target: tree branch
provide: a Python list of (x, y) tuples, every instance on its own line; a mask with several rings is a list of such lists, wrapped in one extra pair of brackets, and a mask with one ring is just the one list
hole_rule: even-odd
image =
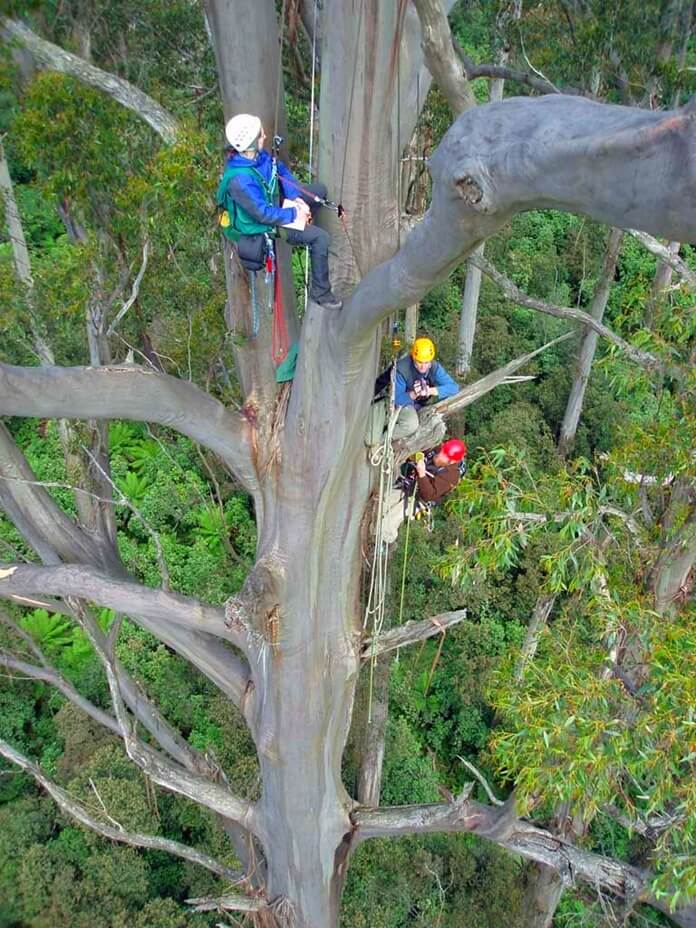
[[(90, 535), (80, 528), (62, 510), (44, 487), (40, 486), (26, 460), (4, 424), (0, 422), (0, 505), (25, 540), (46, 564), (58, 564), (62, 561), (92, 563), (120, 577), (124, 574), (123, 566), (110, 545), (100, 544), (101, 538)], [(4, 404), (0, 398), (0, 408)]]
[(253, 830), (254, 816), (254, 805), (247, 800), (233, 795), (228, 789), (180, 766), (150, 748), (138, 739), (130, 722), (121, 692), (118, 673), (109, 643), (105, 648), (101, 635), (95, 634), (96, 624), (79, 600), (69, 599), (70, 604), (80, 625), (90, 640), (105, 669), (117, 723), (128, 756), (153, 782), (167, 790), (188, 798), (241, 825), (246, 829)]
[(449, 628), (463, 621), (467, 615), (467, 610), (463, 609), (437, 615), (421, 621), (409, 621), (380, 635), (374, 644), (373, 652), (373, 637), (367, 637), (362, 644), (361, 656), (364, 661), (376, 655), (380, 655), (414, 643), (418, 641), (423, 641), (438, 634), (442, 634)]
[(244, 881), (244, 876), (220, 863), (202, 852), (175, 841), (156, 836), (131, 832), (99, 821), (89, 814), (82, 804), (73, 799), (66, 791), (45, 776), (40, 767), (4, 741), (0, 739), (0, 754), (34, 777), (37, 783), (44, 788), (61, 809), (65, 813), (85, 827), (111, 840), (133, 846), (166, 852), (203, 867), (221, 877), (236, 882)]
[(185, 903), (194, 907), (193, 911), (198, 913), (214, 911), (233, 911), (256, 912), (268, 908), (267, 900), (259, 896), (254, 897), (233, 893), (228, 893), (218, 897), (203, 897), (186, 899)]
[(542, 346), (517, 358), (473, 383), (464, 387), (459, 393), (430, 407), (434, 411), (443, 416), (447, 417), (471, 404), (493, 389), (498, 386), (534, 379), (534, 376), (524, 377), (514, 377), (514, 373), (544, 351), (572, 337), (576, 333), (565, 333)]
[[(129, 613), (131, 620), (145, 629), (196, 667), (238, 706), (248, 720), (251, 707), (247, 703), (252, 687), (248, 664), (231, 651), (219, 637), (168, 622), (166, 618), (158, 617), (156, 608), (144, 615), (139, 612), (136, 603), (134, 611)], [(11, 568), (0, 568), (0, 596), (11, 597), (22, 595), (11, 592), (14, 572)], [(30, 570), (39, 571), (44, 568), (31, 567)], [(42, 604), (49, 609), (54, 607), (50, 604)], [(156, 601), (158, 591), (152, 591)], [(71, 568), (66, 567), (55, 570), (67, 570)], [(74, 595), (82, 595), (79, 589)], [(25, 573), (25, 578), (33, 575)], [(29, 565), (17, 565), (23, 568)], [(62, 611), (59, 605), (56, 611)]]
[(101, 367), (18, 367), (0, 364), (0, 415), (33, 416), (52, 418), (68, 417), (79, 419), (120, 419), (155, 422), (184, 434), (218, 454), (248, 491), (252, 491), (256, 486), (250, 443), (250, 428), (242, 417), (227, 410), (221, 403), (193, 384), (172, 376), (151, 371), (133, 365)]
[(545, 830), (517, 817), (514, 810), (514, 800), (509, 800), (497, 809), (468, 799), (474, 784), (470, 783), (459, 796), (449, 803), (396, 807), (375, 810), (359, 809), (353, 815), (358, 842), (373, 837), (386, 837), (417, 833), (444, 832), (468, 832), (477, 835), (526, 858), (549, 866), (571, 883), (577, 878), (620, 897), (631, 897), (642, 894), (648, 880), (648, 873), (626, 863), (601, 856), (577, 847)]
[(47, 666), (37, 666), (26, 662), (8, 652), (0, 651), (0, 664), (10, 670), (52, 686), (83, 712), (115, 734), (120, 734), (119, 729), (115, 719), (108, 713), (100, 709), (84, 697), (54, 668)]
[(679, 255), (660, 243), (657, 239), (647, 233), (629, 228), (628, 233), (635, 238), (649, 251), (674, 270), (686, 283), (690, 291), (696, 291), (696, 274)]
[(24, 23), (8, 18), (3, 18), (1, 27), (2, 35), (6, 42), (15, 41), (29, 50), (40, 64), (49, 69), (74, 77), (83, 82), (102, 91), (133, 112), (147, 123), (168, 144), (175, 142), (178, 135), (178, 126), (176, 120), (156, 101), (127, 81), (103, 70), (35, 34)]
[(481, 256), (472, 256), (469, 260), (500, 286), (507, 298), (521, 305), (558, 318), (568, 319), (583, 325), (609, 340), (623, 351), (634, 361), (649, 371), (661, 367), (661, 361), (653, 355), (635, 348), (602, 323), (586, 312), (570, 307), (561, 307), (530, 296), (518, 288), (514, 282), (496, 269), (488, 260)]
[(182, 595), (148, 587), (128, 581), (115, 579), (103, 572), (87, 566), (73, 564), (53, 567), (44, 567), (21, 564), (4, 564), (0, 570), (0, 589), (21, 595), (79, 596), (102, 607), (160, 622), (169, 621), (188, 629), (204, 632), (228, 640), (242, 650), (245, 646), (244, 638), (225, 626), (223, 610)]
[(119, 323), (138, 298), (140, 287), (147, 267), (149, 252), (149, 240), (145, 239), (143, 246), (142, 261), (141, 266), (134, 280), (131, 293), (128, 299), (123, 305), (110, 325), (106, 333), (107, 336), (112, 335)]
[(426, 65), (454, 114), (458, 115), (477, 104), (467, 77), (462, 70), (461, 62), (456, 52), (446, 12), (441, 0), (413, 0), (420, 20), (422, 37), (421, 45)]
[(536, 98), (514, 98), (469, 109), (457, 119), (428, 163), (433, 180), (432, 205), (395, 256), (367, 273), (346, 303), (337, 326), (340, 336), (358, 348), (366, 344), (375, 326), (389, 313), (417, 302), (481, 242), (502, 227), (516, 213), (533, 208), (554, 209), (585, 214), (608, 225), (635, 228), (683, 242), (696, 242), (696, 186), (683, 166), (685, 154), (696, 149), (696, 115), (685, 111), (655, 111), (604, 104), (577, 97), (554, 94)]

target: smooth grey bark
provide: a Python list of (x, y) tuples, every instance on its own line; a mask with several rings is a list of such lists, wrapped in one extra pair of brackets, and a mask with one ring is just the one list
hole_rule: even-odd
[[(326, 0), (322, 21), (322, 73), (320, 99), (319, 176), (328, 186), (329, 195), (346, 206), (350, 243), (342, 226), (332, 215), (321, 220), (331, 232), (334, 251), (338, 252), (332, 272), (334, 284), (340, 295), (345, 296), (362, 273), (394, 254), (399, 236), (400, 210), (397, 201), (397, 173), (400, 169), (400, 155), (413, 133), (417, 119), (417, 102), (422, 105), (430, 84), (430, 75), (423, 64), (420, 28), (416, 11), (410, 3), (384, 4), (374, 0)], [(419, 301), (415, 299), (400, 304), (400, 309)], [(447, 10), (454, 4), (446, 0)]]
[[(645, 307), (644, 324), (647, 328), (652, 328), (656, 311), (665, 299), (666, 293), (672, 283), (673, 268), (669, 261), (660, 260), (658, 264), (651, 288), (651, 292)], [(672, 255), (677, 255), (680, 247), (680, 242), (670, 242), (667, 246), (668, 252)]]
[[(456, 371), (461, 378), (469, 372), (477, 319), (482, 273), (481, 268), (470, 259), (467, 263), (467, 272), (462, 300), (458, 332), (458, 346)], [(484, 243), (480, 243), (474, 250), (472, 254), (477, 257), (484, 257)]]
[(4, 591), (22, 595), (80, 596), (103, 607), (110, 608), (119, 613), (136, 613), (155, 622), (171, 622), (191, 630), (201, 631), (227, 640), (244, 651), (246, 643), (244, 637), (225, 624), (223, 609), (205, 605), (192, 598), (122, 580), (116, 580), (107, 573), (77, 564), (66, 566), (44, 567), (21, 564), (4, 564), (0, 571), (0, 585)]
[[(39, 404), (48, 404), (48, 415), (97, 416), (96, 405), (83, 391), (99, 392), (100, 415), (162, 420), (219, 452), (253, 494), (258, 518), (257, 562), (240, 596), (227, 606), (228, 623), (245, 622), (252, 655), (246, 677), (229, 678), (240, 659), (219, 639), (177, 626), (155, 631), (241, 704), (256, 740), (264, 789), (252, 818), (266, 855), (268, 897), (286, 902), (300, 928), (326, 928), (336, 924), (339, 900), (352, 845), (368, 835), (455, 829), (464, 813), (470, 830), (564, 872), (580, 863), (593, 882), (620, 893), (639, 879), (630, 868), (562, 844), (545, 830), (509, 818), (510, 810), (454, 804), (425, 809), (356, 811), (341, 782), (341, 758), (348, 732), (361, 657), (359, 591), (361, 520), (368, 499), (369, 479), (362, 441), (365, 415), (371, 400), (377, 323), (396, 308), (414, 302), (466, 252), (520, 209), (545, 206), (634, 217), (631, 223), (674, 228), (674, 237), (687, 238), (695, 216), (683, 168), (683, 151), (694, 135), (681, 114), (638, 114), (617, 106), (587, 109), (587, 101), (508, 101), (468, 114), (454, 126), (433, 161), (434, 205), (395, 258), (369, 271), (394, 249), (397, 156), (402, 142), (395, 125), (397, 88), (409, 114), (419, 60), (413, 12), (406, 9), (402, 44), (394, 43), (403, 29), (396, 10), (383, 14), (374, 0), (365, 0), (364, 6), (329, 4), (324, 39), (321, 146), (326, 181), (340, 181), (345, 150), (347, 205), (356, 230), (356, 255), (367, 274), (340, 315), (310, 306), (303, 325), (298, 367), (291, 393), (281, 391), (282, 406), (260, 398), (266, 432), (253, 415), (234, 416), (190, 385), (171, 386), (172, 377), (146, 381), (130, 368), (45, 374), (0, 368), (0, 412), (8, 405), (18, 414), (34, 415)], [(240, 74), (225, 42), (239, 19), (238, 5), (221, 1), (207, 5), (224, 76), (221, 81), (227, 114), (236, 93), (249, 92), (277, 30), (249, 42), (248, 73)], [(630, 173), (644, 194), (637, 205), (623, 202)], [(271, 4), (245, 6), (257, 28)], [(36, 386), (53, 391), (54, 398), (35, 400)], [(401, 119), (400, 134), (409, 137), (411, 117)], [(629, 173), (630, 153), (642, 155)], [(650, 175), (658, 163), (664, 183)], [(347, 260), (345, 281), (356, 279)], [(492, 380), (503, 382), (509, 373), (496, 372)], [(486, 139), (496, 137), (494, 153)], [(256, 345), (246, 346), (253, 360)]]
[(412, 620), (382, 633), (374, 643), (372, 637), (367, 637), (363, 640), (362, 651), (365, 660), (375, 655), (380, 655), (432, 637), (443, 632), (464, 620), (467, 615), (467, 609), (462, 609), (433, 616), (421, 621)]
[(629, 229), (629, 233), (640, 242), (649, 251), (669, 266), (682, 278), (692, 292), (696, 289), (696, 274), (678, 254), (679, 244), (675, 242), (670, 243), (666, 246), (647, 233), (634, 229)]
[(214, 451), (249, 490), (254, 487), (249, 431), (244, 417), (230, 412), (218, 401), (191, 383), (132, 365), (97, 368), (83, 367), (61, 368), (56, 367), (24, 368), (1, 364), (0, 369), (0, 415), (59, 417), (68, 411), (72, 419), (125, 419), (157, 423), (174, 429)]
[(509, 98), (499, 103), (470, 109), (456, 120), (429, 163), (434, 182), (432, 205), (395, 257), (366, 274), (348, 301), (339, 323), (347, 339), (360, 343), (378, 321), (394, 310), (416, 302), (481, 242), (503, 226), (517, 212), (532, 208), (551, 208), (584, 214), (613, 226), (638, 227), (657, 235), (689, 242), (696, 242), (696, 185), (693, 181), (696, 140), (696, 115), (683, 110), (659, 113), (558, 95), (539, 98)]
[[(459, 376), (465, 376), (469, 371), (477, 321), (482, 272), (480, 267), (470, 259), (467, 263), (467, 270), (460, 317), (458, 336), (457, 364), (456, 369)], [(489, 92), (489, 102), (500, 102), (503, 98), (504, 82), (501, 78), (491, 81)], [(482, 243), (474, 249), (473, 256), (483, 258), (486, 244)], [(503, 50), (499, 57), (501, 65), (507, 60), (507, 50)]]
[(122, 564), (112, 545), (102, 543), (101, 538), (88, 535), (69, 518), (52, 498), (45, 488), (39, 485), (33, 472), (4, 424), (0, 422), (0, 505), (26, 541), (39, 555), (44, 563), (56, 565), (62, 562), (77, 563), (92, 563), (110, 572), (112, 576), (121, 577), (125, 574)]
[[(574, 375), (561, 426), (558, 445), (559, 453), (564, 456), (568, 455), (573, 445), (581, 413), (586, 389), (597, 345), (598, 335), (597, 331), (585, 330), (576, 362)], [(619, 229), (612, 229), (607, 243), (602, 271), (594, 292), (589, 313), (598, 323), (602, 321), (609, 298), (624, 232)]]
[(361, 742), (361, 756), (357, 779), (356, 798), (361, 805), (372, 807), (379, 807), (385, 749), (385, 738), (388, 721), (389, 701), (389, 679), (391, 660), (377, 661), (374, 667), (372, 685), (370, 689), (371, 705), (365, 706), (359, 716), (363, 726)]
[(514, 677), (517, 682), (521, 682), (526, 668), (535, 655), (538, 645), (539, 638), (547, 622), (554, 605), (556, 598), (555, 594), (540, 594), (537, 599), (515, 669)]
[(0, 22), (0, 31), (5, 42), (16, 42), (28, 49), (34, 57), (42, 66), (71, 76), (104, 92), (121, 104), (134, 112), (150, 126), (167, 143), (174, 143), (178, 134), (178, 125), (172, 116), (157, 102), (126, 80), (104, 71), (73, 54), (36, 35), (23, 22), (4, 17)]
[(430, 72), (454, 114), (458, 115), (477, 104), (474, 94), (461, 66), (461, 61), (457, 55), (445, 8), (441, 0), (414, 0), (420, 23), (422, 38), (421, 42), (426, 63)]

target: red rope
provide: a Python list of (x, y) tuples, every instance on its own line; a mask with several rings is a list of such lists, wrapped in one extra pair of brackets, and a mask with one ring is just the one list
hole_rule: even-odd
[(289, 347), (289, 341), (284, 311), (282, 295), (282, 283), (276, 250), (274, 285), (274, 303), (272, 325), (272, 358), (276, 366), (283, 362), (288, 353)]

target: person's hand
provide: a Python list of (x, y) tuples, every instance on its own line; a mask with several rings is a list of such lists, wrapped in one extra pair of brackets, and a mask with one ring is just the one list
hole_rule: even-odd
[(428, 396), (433, 396), (437, 397), (439, 394), (438, 388), (433, 386), (434, 387), (429, 387), (427, 388)]
[(311, 215), (311, 211), (310, 208), (306, 202), (300, 198), (297, 198), (295, 201), (296, 207), (301, 215), (305, 218), (306, 222)]
[(424, 458), (416, 461), (415, 465), (416, 471), (419, 477), (424, 477), (426, 474), (426, 466)]

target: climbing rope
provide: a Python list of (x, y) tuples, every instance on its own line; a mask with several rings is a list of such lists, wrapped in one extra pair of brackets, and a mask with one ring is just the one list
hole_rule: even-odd
[[(316, 58), (317, 12), (318, 0), (314, 0), (312, 48), (311, 90), (310, 101), (310, 126), (308, 160), (308, 168), (309, 182), (311, 183), (313, 175), (313, 152), (314, 134), (315, 100)], [(307, 313), (309, 286), (309, 246), (305, 246), (304, 287), (304, 312)]]
[(371, 464), (379, 469), (379, 482), (377, 502), (375, 537), (368, 594), (363, 624), (366, 629), (371, 620), (372, 632), (368, 697), (368, 723), (372, 722), (372, 709), (374, 674), (377, 657), (377, 645), (384, 626), (388, 585), (389, 543), (384, 540), (383, 534), (386, 500), (394, 484), (394, 454), (392, 445), (394, 429), (398, 418), (399, 411), (395, 404), (396, 361), (393, 362), (390, 380), (390, 399), (387, 426), (383, 442), (370, 457)]
[(252, 271), (248, 271), (249, 284), (252, 312), (252, 338), (257, 337), (260, 325), (260, 318), (258, 306), (258, 302), (256, 288), (256, 272)]

